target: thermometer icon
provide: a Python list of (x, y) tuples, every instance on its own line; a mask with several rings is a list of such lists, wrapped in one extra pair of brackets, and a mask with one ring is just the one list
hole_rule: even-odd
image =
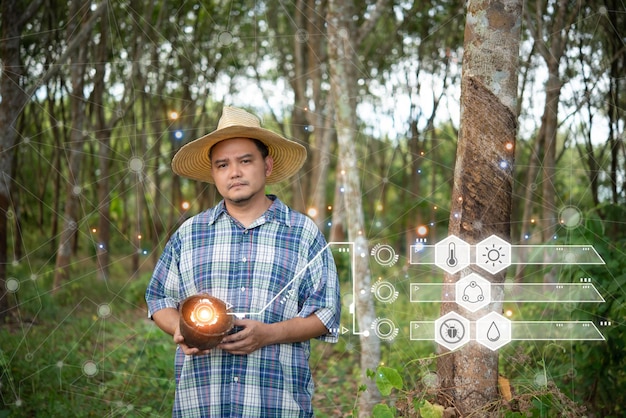
[(448, 258), (446, 259), (446, 263), (449, 267), (453, 267), (457, 265), (458, 262), (455, 253), (455, 244), (454, 242), (450, 242), (448, 246)]

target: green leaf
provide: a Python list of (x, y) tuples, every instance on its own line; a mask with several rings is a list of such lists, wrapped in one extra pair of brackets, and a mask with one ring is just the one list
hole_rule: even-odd
[(394, 418), (395, 416), (395, 412), (390, 407), (385, 404), (379, 404), (375, 405), (372, 411), (372, 417), (375, 418)]
[(425, 404), (419, 409), (420, 417), (425, 418), (442, 418), (443, 416), (444, 410), (443, 406), (439, 405), (434, 405), (427, 401), (425, 401)]
[(377, 369), (375, 382), (380, 392), (384, 396), (388, 396), (393, 388), (401, 390), (403, 387), (403, 381), (401, 376), (396, 369), (388, 367), (381, 366), (377, 368)]

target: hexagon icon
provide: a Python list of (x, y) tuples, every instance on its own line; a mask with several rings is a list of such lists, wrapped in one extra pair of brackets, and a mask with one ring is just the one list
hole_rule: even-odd
[(470, 265), (470, 245), (454, 235), (451, 235), (439, 242), (435, 246), (435, 264), (440, 268), (451, 274), (455, 273)]
[(479, 309), (489, 304), (491, 299), (491, 283), (476, 273), (472, 273), (469, 275), (464, 277), (455, 283), (455, 299), (456, 303), (471, 312), (475, 312)]
[(475, 248), (476, 256), (476, 265), (485, 270), (493, 274), (497, 273), (505, 269), (511, 265), (511, 244), (495, 235), (491, 235), (491, 236), (477, 244)]
[(477, 342), (485, 346), (493, 351), (497, 350), (511, 341), (511, 327), (512, 321), (496, 312), (492, 311), (476, 321), (475, 328)]
[(470, 321), (462, 316), (453, 311), (452, 311), (439, 318), (435, 322), (435, 341), (439, 344), (451, 350), (455, 350), (470, 341)]

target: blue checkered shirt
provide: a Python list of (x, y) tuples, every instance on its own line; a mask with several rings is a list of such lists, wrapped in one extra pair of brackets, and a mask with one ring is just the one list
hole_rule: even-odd
[[(247, 228), (229, 216), (223, 201), (213, 208), (188, 219), (170, 238), (157, 264), (146, 292), (149, 316), (166, 307), (177, 308), (180, 301), (191, 295), (206, 292), (231, 304), (233, 313), (246, 313), (247, 318), (272, 323), (296, 317), (305, 317), (315, 314), (330, 332), (318, 338), (328, 342), (336, 342), (340, 311), (338, 278), (332, 254), (316, 225), (304, 215), (291, 210), (274, 196), (268, 196), (275, 201), (266, 212)], [(216, 348), (206, 355), (188, 357), (178, 347), (175, 357), (176, 390), (173, 417), (313, 417), (312, 404), (313, 382), (309, 365), (310, 342), (306, 342), (266, 346), (248, 355), (233, 355)]]

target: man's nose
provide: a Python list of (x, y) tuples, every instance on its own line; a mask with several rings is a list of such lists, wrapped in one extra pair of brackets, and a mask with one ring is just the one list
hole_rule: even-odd
[(230, 173), (229, 173), (231, 178), (237, 178), (241, 176), (241, 168), (239, 164), (231, 164), (230, 167)]

